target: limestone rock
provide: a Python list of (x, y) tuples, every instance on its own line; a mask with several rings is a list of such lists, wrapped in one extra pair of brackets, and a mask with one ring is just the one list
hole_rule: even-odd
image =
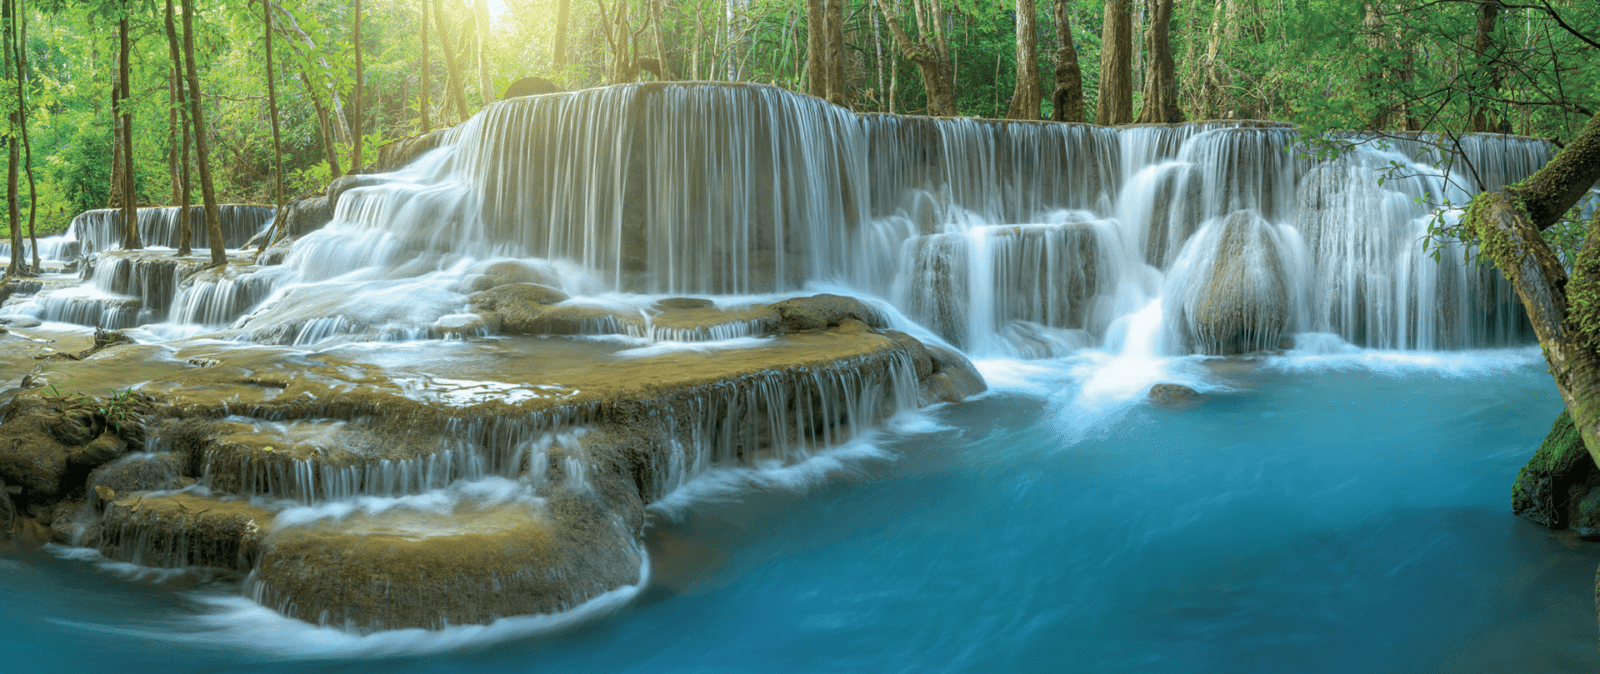
[(281, 237), (257, 257), (256, 264), (262, 266), (270, 266), (282, 264), (287, 258), (292, 249), (293, 244), (297, 241), (297, 237), (291, 235)]
[(286, 205), (284, 220), (279, 236), (301, 236), (320, 229), (329, 223), (334, 215), (333, 202), (329, 195), (324, 194), (295, 199)]
[(131, 494), (137, 492), (179, 489), (194, 483), (193, 478), (183, 476), (184, 457), (172, 452), (134, 452), (126, 455), (115, 461), (99, 467), (90, 472), (87, 482), (89, 493), (94, 494), (101, 501), (113, 501), (117, 499), (100, 495), (101, 490), (109, 491), (113, 494)]
[(908, 350), (915, 366), (916, 375), (919, 380), (925, 379), (935, 371), (932, 358), (927, 347), (920, 341), (903, 332), (885, 329), (884, 334), (903, 346)]
[(552, 272), (529, 264), (513, 260), (505, 260), (491, 264), (482, 272), (493, 281), (492, 287), (509, 284), (526, 283), (536, 284), (556, 288), (560, 287), (560, 279)]
[(486, 311), (499, 311), (503, 314), (518, 310), (526, 310), (528, 305), (552, 305), (569, 299), (568, 295), (558, 289), (549, 286), (525, 282), (499, 285), (489, 290), (476, 293), (469, 297), (469, 303)]
[(401, 169), (428, 152), (438, 148), (443, 142), (448, 129), (436, 129), (427, 134), (396, 140), (378, 147), (376, 161), (367, 168), (371, 171), (376, 172), (394, 171)]
[(517, 80), (510, 84), (501, 97), (501, 100), (520, 97), (565, 92), (562, 88), (547, 79), (539, 77), (526, 77)]
[(0, 541), (4, 541), (14, 537), (16, 528), (17, 516), (16, 510), (3, 480), (0, 480)]
[(0, 425), (0, 479), (7, 484), (23, 487), (31, 497), (56, 495), (61, 489), (61, 482), (67, 471), (68, 463), (68, 448), (49, 431), (59, 417), (41, 405), (33, 404), (17, 409), (19, 402), (13, 401), (13, 410)]
[[(1586, 496), (1600, 480), (1600, 474), (1568, 412), (1564, 409), (1554, 423), (1550, 432), (1529, 461), (1519, 472), (1512, 489), (1512, 508), (1514, 513), (1554, 529), (1566, 528), (1572, 520), (1574, 507), (1583, 512)], [(1584, 527), (1595, 528), (1594, 506), (1599, 504), (1589, 503)]]
[(119, 458), (128, 451), (127, 444), (124, 440), (108, 430), (92, 441), (82, 447), (72, 450), (68, 455), (69, 464), (77, 466), (96, 467), (109, 463)]
[(657, 301), (656, 305), (663, 308), (672, 309), (689, 309), (704, 308), (714, 306), (714, 302), (709, 299), (701, 298), (679, 297), (673, 297), (671, 298), (665, 298)]
[(459, 339), (469, 337), (488, 335), (499, 331), (498, 324), (492, 330), (481, 314), (454, 314), (441, 317), (431, 327), (434, 334), (439, 337)]
[(779, 328), (782, 333), (824, 329), (835, 326), (848, 319), (859, 320), (875, 328), (888, 328), (887, 318), (855, 298), (828, 294), (820, 294), (813, 296), (787, 300), (770, 305), (780, 314)]
[(17, 316), (0, 316), (0, 325), (9, 328), (19, 328), (24, 329), (38, 327), (43, 324), (39, 319), (29, 316)]
[(381, 176), (369, 175), (345, 175), (330, 182), (327, 191), (326, 203), (330, 219), (333, 213), (337, 213), (337, 204), (344, 193), (352, 189), (380, 185), (393, 182), (389, 179)]
[(1269, 224), (1253, 211), (1236, 211), (1219, 224), (1220, 230), (1207, 234), (1201, 245), (1215, 245), (1214, 249), (1195, 251), (1205, 258), (1186, 280), (1187, 286), (1182, 290), (1181, 307), (1193, 346), (1199, 352), (1214, 355), (1230, 355), (1274, 348), (1288, 324), (1289, 300), (1283, 263)]
[(1152, 386), (1148, 394), (1148, 399), (1152, 402), (1159, 405), (1176, 408), (1189, 407), (1199, 402), (1198, 393), (1193, 389), (1184, 385), (1162, 383)]
[(108, 505), (103, 519), (100, 552), (109, 558), (147, 566), (174, 568), (196, 566), (249, 571), (259, 555), (261, 540), (269, 530), (274, 515), (243, 500), (206, 497), (186, 492), (157, 495), (139, 494), (126, 496)]
[(944, 347), (933, 345), (925, 345), (933, 365), (933, 373), (929, 375), (924, 386), (924, 397), (932, 400), (944, 402), (955, 402), (986, 391), (987, 386), (981, 375), (967, 358), (958, 352)]

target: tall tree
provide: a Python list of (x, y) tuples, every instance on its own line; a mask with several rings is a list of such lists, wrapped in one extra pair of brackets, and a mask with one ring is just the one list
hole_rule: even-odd
[(1066, 122), (1084, 122), (1082, 78), (1078, 55), (1073, 42), (1068, 14), (1068, 0), (1053, 0), (1054, 21), (1059, 42), (1056, 58), (1054, 91), (1052, 97), (1052, 120)]
[(272, 236), (262, 243), (258, 252), (263, 252), (272, 239), (282, 234), (281, 226), (284, 218), (284, 202), (282, 150), (275, 84), (278, 74), (273, 65), (273, 35), (275, 31), (272, 4), (269, 0), (262, 0), (265, 41), (264, 49), (269, 110), (273, 142), (275, 177), (275, 210), (273, 232)]
[(1175, 123), (1184, 121), (1184, 116), (1178, 105), (1176, 76), (1169, 36), (1169, 29), (1175, 0), (1148, 0), (1149, 17), (1145, 45), (1150, 58), (1147, 66), (1140, 113), (1136, 121), (1142, 123)]
[(420, 62), (419, 109), (421, 134), (431, 133), (430, 104), (431, 85), (430, 80), (429, 33), (429, 6), (430, 0), (420, 0), (421, 7)]
[(353, 116), (352, 114), (353, 142), (351, 154), (350, 173), (355, 174), (361, 173), (363, 165), (363, 116), (364, 74), (363, 53), (361, 31), (362, 17), (361, 0), (354, 0), (354, 31), (353, 35), (355, 62), (355, 86), (352, 98)]
[(480, 91), (483, 106), (494, 102), (496, 98), (493, 85), (490, 56), (490, 28), (491, 18), (486, 0), (474, 0), (474, 13), (477, 23), (477, 53), (479, 69)]
[[(1501, 5), (1500, 0), (1479, 0), (1473, 53), (1478, 58), (1475, 67), (1477, 80), (1481, 82), (1481, 97), (1498, 98), (1498, 93), (1503, 83), (1500, 73), (1500, 53), (1494, 42), (1494, 32)], [(1510, 133), (1510, 123), (1496, 112), (1492, 103), (1479, 98), (1475, 100), (1471, 115), (1471, 131)]]
[(37, 187), (31, 160), (31, 142), (29, 137), (28, 104), (25, 89), (28, 79), (29, 63), (26, 49), (28, 20), (25, 1), (17, 0), (17, 11), (19, 30), (17, 45), (18, 122), (21, 131), (24, 157), (24, 166), (29, 186), (29, 199), (28, 232), (31, 243), (32, 259), (32, 269), (36, 272), (42, 270), (41, 261), (35, 224), (38, 204)]
[(1035, 120), (1040, 118), (1041, 86), (1037, 54), (1036, 6), (1034, 0), (1017, 0), (1015, 15), (1017, 74), (1014, 91), (1006, 115), (1009, 119)]
[(843, 0), (826, 0), (827, 4), (826, 12), (827, 96), (828, 100), (836, 105), (849, 106), (850, 95), (846, 73), (846, 49), (843, 30), (844, 19), (843, 14)]
[(134, 175), (133, 132), (130, 89), (131, 67), (130, 15), (132, 8), (132, 1), (124, 0), (119, 25), (119, 71), (120, 93), (118, 99), (118, 109), (122, 131), (122, 151), (124, 162), (121, 190), (123, 225), (122, 249), (130, 250), (143, 248), (138, 227), (137, 210), (137, 199)]
[(567, 38), (571, 0), (557, 0), (557, 13), (554, 39), (555, 39), (553, 62), (554, 67), (558, 72), (567, 66)]
[(1105, 0), (1100, 69), (1100, 84), (1095, 123), (1105, 125), (1115, 125), (1129, 123), (1132, 119), (1132, 82), (1131, 78), (1132, 36), (1131, 18), (1128, 6), (1129, 0)]
[(829, 76), (828, 62), (826, 0), (806, 0), (807, 33), (806, 70), (808, 92), (813, 95), (824, 99), (828, 98)]
[(465, 120), (469, 114), (464, 92), (461, 73), (449, 35), (445, 16), (443, 10), (442, 0), (433, 0), (435, 24), (438, 32), (447, 70), (446, 90), (451, 102), (455, 105), (457, 113), (456, 121)]
[[(19, 160), (18, 135), (15, 130), (17, 117), (12, 113), (8, 118), (11, 128), (7, 141), (9, 153), (7, 199), (8, 219), (7, 223), (10, 229), (11, 251), (7, 269), (7, 276), (16, 276), (22, 274), (23, 244), (21, 235), (20, 212), (17, 199), (18, 167)], [(0, 0), (0, 21), (3, 21), (4, 35), (3, 63), (5, 77), (9, 79), (16, 76), (17, 59), (14, 54), (16, 17), (14, 3), (10, 0)]]
[(201, 184), (207, 234), (213, 266), (222, 266), (227, 264), (226, 252), (220, 226), (218, 204), (210, 167), (208, 134), (203, 110), (201, 92), (193, 45), (194, 39), (193, 17), (195, 0), (184, 0), (182, 12), (184, 52), (190, 115), (193, 124), (196, 155)]
[(178, 172), (173, 178), (177, 193), (175, 201), (178, 206), (179, 237), (178, 256), (188, 256), (192, 253), (191, 191), (190, 158), (191, 129), (187, 95), (184, 83), (184, 69), (179, 40), (175, 27), (175, 13), (173, 0), (165, 0), (164, 25), (168, 40), (169, 56), (172, 63), (173, 81), (172, 86), (173, 104), (177, 109), (180, 140), (177, 144), (179, 153)]
[(943, 33), (942, 23), (945, 15), (940, 0), (913, 0), (914, 13), (918, 28), (918, 36), (912, 39), (901, 25), (900, 18), (892, 12), (886, 0), (875, 0), (894, 38), (897, 49), (909, 60), (916, 64), (922, 77), (927, 99), (927, 114), (938, 116), (955, 116), (957, 112), (953, 93), (954, 71), (949, 49)]

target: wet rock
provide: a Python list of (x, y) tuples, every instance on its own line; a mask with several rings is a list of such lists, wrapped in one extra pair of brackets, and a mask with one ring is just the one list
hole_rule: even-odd
[(506, 314), (527, 310), (527, 305), (552, 305), (570, 299), (567, 294), (553, 287), (532, 283), (508, 283), (469, 296), (469, 302), (474, 306), (486, 311), (496, 311)]
[(711, 299), (700, 298), (678, 297), (660, 299), (655, 303), (658, 307), (670, 309), (691, 309), (711, 307), (715, 305)]
[(76, 466), (97, 467), (111, 462), (119, 458), (127, 452), (128, 446), (124, 440), (108, 430), (92, 441), (85, 445), (69, 452), (68, 457), (69, 464)]
[(1572, 523), (1575, 510), (1582, 511), (1581, 526), (1592, 529), (1597, 528), (1596, 505), (1589, 496), (1600, 483), (1600, 474), (1568, 412), (1564, 409), (1554, 423), (1550, 432), (1529, 461), (1519, 472), (1512, 489), (1512, 508), (1514, 513), (1554, 529), (1566, 528)]
[(0, 325), (9, 328), (19, 328), (23, 329), (39, 327), (42, 323), (39, 319), (29, 316), (0, 316)]
[(65, 445), (78, 446), (85, 445), (97, 438), (104, 431), (104, 422), (94, 411), (86, 409), (69, 409), (59, 415), (51, 426), (52, 434)]
[(891, 330), (886, 330), (882, 333), (905, 347), (911, 356), (916, 370), (916, 375), (919, 380), (925, 379), (935, 371), (932, 358), (927, 347), (920, 341), (903, 332)]
[(933, 373), (925, 380), (923, 396), (929, 399), (942, 402), (955, 402), (986, 391), (987, 386), (981, 375), (967, 358), (958, 352), (944, 347), (933, 345), (925, 345), (933, 366)]
[(591, 497), (559, 489), (542, 507), (521, 503), (459, 508), (452, 516), (429, 512), (391, 511), (279, 530), (266, 539), (258, 575), (267, 605), (288, 608), (296, 618), (327, 624), (353, 624), (362, 629), (441, 628), (448, 624), (484, 624), (503, 616), (562, 612), (620, 586), (638, 583), (642, 559), (631, 532)]
[(0, 541), (4, 541), (15, 537), (17, 518), (17, 513), (9, 492), (4, 482), (0, 480)]
[(502, 307), (497, 313), (501, 318), (500, 333), (510, 335), (582, 335), (627, 334), (644, 330), (644, 319), (638, 313), (623, 311), (592, 305), (572, 305), (546, 306), (529, 304), (518, 307)]
[(1156, 404), (1168, 407), (1187, 407), (1199, 403), (1198, 393), (1193, 389), (1183, 385), (1162, 383), (1152, 386), (1148, 394), (1148, 399)]
[(298, 239), (294, 236), (285, 236), (280, 238), (259, 255), (255, 264), (262, 266), (270, 266), (282, 264), (292, 251), (292, 247)]
[(814, 296), (787, 300), (771, 305), (780, 315), (779, 332), (794, 332), (823, 329), (835, 326), (848, 319), (859, 320), (875, 328), (888, 328), (888, 320), (881, 313), (854, 298), (829, 294), (820, 294)]
[(279, 235), (299, 237), (322, 228), (330, 222), (334, 214), (333, 207), (334, 200), (327, 194), (297, 198), (286, 205), (283, 226)]
[(393, 181), (382, 176), (366, 175), (346, 175), (333, 180), (327, 188), (327, 208), (331, 219), (332, 214), (337, 212), (337, 205), (343, 194), (352, 189), (382, 185)]
[(506, 99), (528, 96), (565, 92), (562, 88), (547, 79), (538, 77), (525, 77), (515, 81), (508, 86), (501, 98)]
[(0, 477), (6, 484), (23, 487), (31, 496), (50, 496), (59, 492), (68, 467), (68, 448), (48, 430), (60, 419), (55, 413), (36, 403), (29, 404), (13, 400), (12, 411), (0, 425)]
[(556, 288), (560, 287), (560, 279), (553, 272), (525, 263), (512, 260), (506, 260), (494, 263), (485, 268), (483, 273), (493, 281), (493, 287), (507, 284), (530, 283)]
[(84, 506), (84, 500), (71, 500), (57, 503), (52, 510), (50, 529), (50, 540), (55, 543), (65, 545), (73, 545), (79, 540), (91, 518), (85, 517)]
[(448, 129), (437, 129), (427, 134), (396, 140), (379, 147), (376, 154), (377, 160), (367, 168), (372, 172), (383, 172), (399, 170), (423, 155), (439, 147), (443, 142)]
[[(95, 501), (115, 501), (114, 494), (131, 494), (137, 492), (181, 489), (194, 483), (194, 479), (183, 475), (184, 457), (172, 452), (137, 452), (126, 455), (115, 461), (99, 467), (90, 473), (87, 480), (88, 492), (95, 495)], [(102, 490), (109, 491), (113, 496), (101, 495)]]
[(1196, 351), (1211, 355), (1232, 355), (1275, 348), (1287, 324), (1289, 313), (1288, 293), (1281, 257), (1268, 223), (1253, 211), (1238, 211), (1228, 216), (1200, 245), (1214, 244), (1214, 252), (1200, 251), (1207, 256), (1186, 272), (1179, 305), (1182, 315), (1180, 324), (1186, 326), (1188, 337)]
[(102, 522), (100, 552), (108, 558), (148, 566), (171, 568), (197, 566), (249, 571), (255, 564), (263, 537), (270, 531), (273, 514), (237, 499), (207, 497), (186, 492), (158, 495), (135, 494), (123, 497), (107, 506)]
[(459, 339), (469, 337), (485, 336), (499, 331), (498, 325), (492, 330), (481, 314), (455, 314), (441, 317), (431, 327), (434, 334), (439, 337)]

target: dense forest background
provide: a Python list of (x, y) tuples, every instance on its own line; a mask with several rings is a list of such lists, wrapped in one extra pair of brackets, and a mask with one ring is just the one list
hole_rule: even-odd
[[(192, 37), (207, 153), (217, 201), (273, 203), (277, 197), (268, 79), (273, 83), (286, 196), (319, 189), (331, 178), (372, 160), (376, 146), (461, 121), (523, 77), (543, 77), (566, 89), (656, 79), (751, 81), (815, 93), (858, 111), (1102, 122), (1280, 119), (1316, 132), (1332, 129), (1511, 132), (1555, 139), (1572, 139), (1600, 106), (1600, 17), (1592, 0), (1532, 0), (1532, 5), (1481, 0), (1145, 0), (563, 0), (266, 0), (209, 0), (193, 4)], [(130, 117), (134, 192), (140, 205), (176, 203), (185, 112), (173, 71), (183, 24), (169, 35), (167, 6), (150, 0), (4, 2), (7, 32), (5, 97), (13, 111), (6, 134), (19, 139), (25, 117), (34, 190), (20, 189), (20, 221), (36, 205), (39, 233), (60, 231), (77, 211), (117, 204), (122, 159), (114, 109), (119, 104)], [(123, 20), (128, 41), (126, 101), (115, 101)], [(273, 17), (269, 73), (265, 20)]]

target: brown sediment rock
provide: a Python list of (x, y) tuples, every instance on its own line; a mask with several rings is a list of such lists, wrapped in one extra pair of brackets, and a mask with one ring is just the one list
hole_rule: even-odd
[(61, 490), (62, 481), (68, 470), (68, 458), (70, 447), (64, 444), (49, 430), (60, 421), (60, 416), (34, 397), (20, 403), (16, 400), (10, 405), (0, 426), (0, 481), (24, 488), (30, 499), (53, 496)]
[(885, 328), (889, 323), (882, 313), (851, 297), (828, 294), (820, 294), (814, 296), (790, 299), (770, 305), (779, 313), (779, 331), (784, 332), (818, 330), (838, 325), (846, 319), (855, 319), (877, 328)]
[(529, 283), (556, 288), (560, 287), (560, 278), (549, 270), (523, 262), (512, 260), (504, 260), (492, 264), (484, 269), (483, 274), (494, 282), (492, 287), (508, 284)]
[(1198, 394), (1194, 389), (1183, 385), (1162, 383), (1154, 385), (1148, 393), (1148, 399), (1155, 404), (1173, 408), (1185, 408), (1194, 406), (1200, 402)]
[(124, 497), (108, 505), (101, 526), (100, 552), (109, 558), (147, 566), (168, 567), (200, 566), (248, 571), (256, 564), (262, 539), (270, 529), (273, 514), (239, 499), (209, 497), (185, 492), (161, 494), (138, 494)]

